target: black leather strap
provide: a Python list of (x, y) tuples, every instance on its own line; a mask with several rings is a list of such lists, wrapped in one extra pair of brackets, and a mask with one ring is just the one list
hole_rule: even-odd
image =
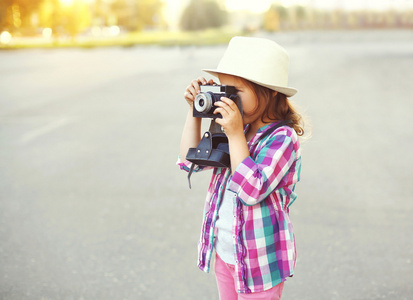
[(195, 163), (193, 163), (192, 162), (191, 167), (188, 174), (187, 178), (188, 178), (189, 187), (191, 190), (191, 183), (190, 178), (193, 172), (195, 165)]

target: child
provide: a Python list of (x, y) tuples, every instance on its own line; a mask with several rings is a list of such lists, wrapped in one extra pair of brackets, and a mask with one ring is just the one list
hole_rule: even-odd
[[(289, 207), (298, 196), (294, 193), (295, 184), (299, 181), (301, 165), (300, 147), (298, 137), (304, 133), (301, 116), (294, 110), (287, 97), (295, 94), (297, 90), (287, 86), (289, 57), (286, 51), (273, 41), (259, 38), (233, 37), (216, 70), (203, 70), (219, 78), (220, 84), (235, 86), (242, 102), (243, 114), (241, 114), (235, 102), (225, 97), (215, 104), (215, 112), (223, 116), (215, 121), (221, 125), (228, 138), (231, 168), (214, 168), (212, 178), (208, 189), (204, 213), (204, 217), (199, 245), (199, 256), (198, 267), (205, 272), (209, 272), (212, 253), (215, 247), (215, 271), (220, 299), (280, 299), (285, 279), (293, 275), (296, 259), (296, 251), (293, 230), (289, 215)], [(184, 96), (189, 105), (189, 109), (181, 140), (179, 166), (188, 172), (192, 164), (184, 159), (189, 148), (197, 146), (201, 139), (201, 119), (192, 116), (194, 98), (200, 91), (200, 85), (210, 84), (214, 82), (201, 77), (191, 82), (186, 89)], [(265, 132), (275, 127), (282, 121), (289, 121), (289, 124), (280, 127), (261, 139)], [(196, 167), (194, 171), (210, 169), (212, 167)]]

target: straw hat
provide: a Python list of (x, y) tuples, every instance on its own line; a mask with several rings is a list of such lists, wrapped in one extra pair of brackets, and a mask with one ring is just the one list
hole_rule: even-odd
[(230, 41), (225, 53), (216, 69), (204, 69), (204, 71), (216, 77), (219, 73), (238, 76), (260, 85), (284, 94), (290, 97), (297, 93), (296, 89), (288, 86), (288, 78), (289, 56), (285, 49), (273, 41), (261, 38), (243, 37), (234, 37)]

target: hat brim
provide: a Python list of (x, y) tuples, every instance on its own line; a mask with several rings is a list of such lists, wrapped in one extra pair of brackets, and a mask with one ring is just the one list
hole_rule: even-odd
[(228, 75), (237, 76), (245, 79), (255, 83), (286, 95), (287, 97), (291, 97), (295, 95), (298, 91), (297, 89), (290, 87), (286, 87), (273, 85), (255, 81), (255, 80), (248, 78), (244, 76), (240, 76), (236, 74), (230, 73), (232, 72), (227, 72), (216, 69), (203, 69), (201, 70), (213, 76), (218, 78), (219, 73), (220, 74), (224, 74)]

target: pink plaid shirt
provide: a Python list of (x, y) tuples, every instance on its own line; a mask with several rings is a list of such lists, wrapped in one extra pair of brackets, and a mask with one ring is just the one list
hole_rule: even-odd
[[(286, 125), (277, 129), (267, 137), (259, 141), (259, 137), (268, 129), (277, 123), (273, 123), (261, 128), (248, 143), (250, 154), (237, 168), (232, 177), (230, 169), (224, 168), (214, 168), (206, 199), (202, 229), (198, 248), (199, 252), (198, 267), (205, 272), (209, 272), (215, 237), (215, 223), (217, 219), (219, 207), (225, 187), (237, 194), (234, 204), (233, 240), (238, 293), (248, 293), (265, 291), (282, 282), (293, 275), (296, 259), (296, 252), (293, 229), (289, 216), (289, 206), (293, 203), (297, 196), (294, 191), (295, 184), (299, 181), (301, 165), (301, 159), (299, 141), (295, 131)], [(187, 160), (179, 164), (182, 169), (188, 171), (191, 165)], [(210, 167), (197, 167), (195, 171), (210, 169)]]

